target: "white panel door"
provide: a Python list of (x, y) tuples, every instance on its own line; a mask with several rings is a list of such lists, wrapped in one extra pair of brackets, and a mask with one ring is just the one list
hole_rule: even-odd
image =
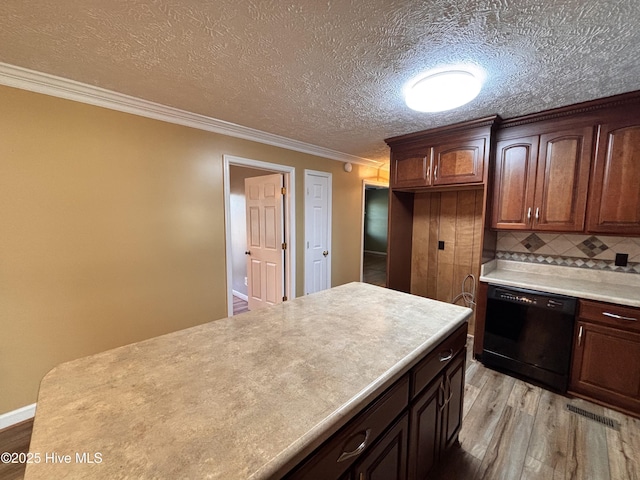
[(305, 294), (317, 292), (331, 287), (331, 247), (330, 243), (331, 237), (331, 182), (332, 178), (330, 173), (305, 170)]
[(245, 253), (247, 258), (248, 309), (252, 310), (282, 302), (283, 298), (283, 247), (282, 194), (283, 178), (281, 173), (245, 179), (247, 249)]

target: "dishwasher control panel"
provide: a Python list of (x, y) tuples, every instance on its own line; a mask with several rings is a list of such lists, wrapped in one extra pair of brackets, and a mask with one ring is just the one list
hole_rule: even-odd
[(509, 288), (491, 285), (488, 294), (488, 298), (538, 308), (569, 313), (575, 313), (577, 302), (575, 298), (552, 294), (548, 294), (544, 292), (531, 291), (517, 288)]

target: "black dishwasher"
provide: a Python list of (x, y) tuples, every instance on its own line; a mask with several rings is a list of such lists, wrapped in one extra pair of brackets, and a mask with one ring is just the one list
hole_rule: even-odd
[(577, 303), (575, 298), (523, 289), (490, 285), (488, 291), (483, 352), (481, 359), (486, 366), (510, 372), (559, 392), (567, 392), (576, 307)]

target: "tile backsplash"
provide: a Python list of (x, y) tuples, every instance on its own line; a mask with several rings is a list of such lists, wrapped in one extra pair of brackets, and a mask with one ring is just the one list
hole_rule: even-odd
[[(640, 274), (640, 238), (581, 234), (556, 234), (532, 232), (498, 232), (496, 258), (500, 259), (552, 265), (557, 265), (600, 270), (634, 273)], [(615, 258), (618, 253), (628, 255), (628, 263), (626, 267), (615, 266)]]

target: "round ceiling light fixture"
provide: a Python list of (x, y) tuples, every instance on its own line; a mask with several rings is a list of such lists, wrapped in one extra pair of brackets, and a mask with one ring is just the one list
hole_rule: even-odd
[(475, 72), (470, 69), (458, 67), (450, 67), (446, 69), (433, 70), (415, 78), (407, 83), (404, 90), (405, 101), (408, 107), (414, 110), (422, 112), (437, 112), (449, 110), (463, 105), (474, 99), (480, 92), (484, 78), (479, 72)]

